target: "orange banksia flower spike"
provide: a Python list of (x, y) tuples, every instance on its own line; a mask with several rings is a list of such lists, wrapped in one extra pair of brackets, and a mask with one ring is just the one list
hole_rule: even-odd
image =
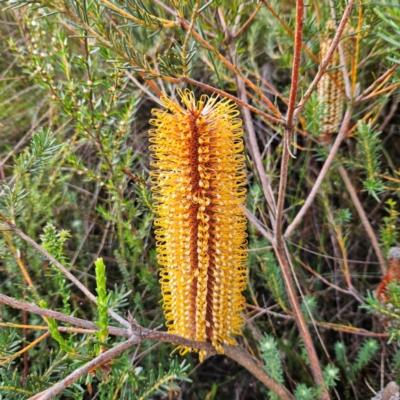
[[(152, 173), (154, 209), (157, 216), (155, 220), (157, 248), (164, 308), (168, 331), (189, 339), (211, 342), (219, 352), (223, 352), (222, 344), (236, 344), (232, 334), (240, 334), (243, 323), (241, 312), (245, 307), (242, 292), (246, 287), (247, 276), (246, 263), (246, 220), (242, 208), (245, 201), (246, 186), (245, 162), (242, 137), (242, 122), (238, 117), (237, 105), (229, 100), (202, 96), (197, 103), (191, 91), (178, 92), (184, 107), (165, 95), (160, 98), (166, 110), (152, 109), (155, 118), (149, 122), (156, 128), (149, 131), (153, 161), (151, 165), (155, 168)], [(181, 354), (195, 349), (181, 348)], [(205, 354), (201, 350), (199, 358), (203, 359)]]
[(381, 282), (377, 289), (376, 296), (382, 302), (387, 302), (387, 296), (385, 293), (389, 284), (395, 280), (400, 281), (400, 247), (393, 247), (388, 251), (388, 256), (389, 266), (387, 274), (383, 277)]

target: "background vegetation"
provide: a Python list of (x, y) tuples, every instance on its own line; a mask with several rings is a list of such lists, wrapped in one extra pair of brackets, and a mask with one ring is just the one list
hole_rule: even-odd
[[(96, 323), (100, 331), (81, 331), (75, 326), (0, 303), (0, 399), (27, 399), (47, 389), (125, 339), (110, 333), (108, 326), (120, 326), (106, 313), (109, 308), (125, 319), (129, 311), (141, 327), (164, 330), (154, 236), (147, 132), (152, 108), (158, 107), (161, 91), (176, 97), (176, 88), (190, 87), (198, 97), (204, 93), (235, 97), (241, 107), (245, 133), (248, 182), (249, 285), (246, 293), (246, 326), (239, 345), (259, 361), (259, 367), (298, 399), (330, 398), (367, 399), (391, 381), (400, 381), (399, 330), (400, 289), (393, 283), (387, 304), (380, 303), (372, 293), (387, 270), (386, 253), (399, 242), (400, 143), (398, 103), (400, 48), (400, 9), (396, 1), (377, 2), (311, 1), (304, 8), (304, 18), (299, 17), (302, 1), (164, 0), (64, 0), (14, 1), (2, 2), (0, 29), (0, 172), (1, 188), (0, 294)], [(279, 398), (254, 375), (227, 356), (211, 356), (199, 365), (196, 353), (180, 356), (171, 344), (145, 340), (107, 363), (99, 364), (63, 390), (61, 399), (246, 399)], [(97, 305), (59, 270), (57, 261), (97, 298)], [(324, 52), (339, 31), (339, 48), (326, 60)], [(318, 90), (314, 80), (321, 65), (326, 70)], [(333, 113), (339, 114), (339, 124), (326, 128)], [(44, 252), (27, 241), (26, 236), (41, 246)], [(348, 19), (342, 34), (337, 27)], [(347, 9), (350, 17), (341, 20)]]

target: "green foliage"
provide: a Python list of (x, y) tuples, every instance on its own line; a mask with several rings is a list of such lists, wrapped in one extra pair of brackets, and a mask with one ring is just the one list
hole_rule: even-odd
[(352, 362), (348, 361), (348, 358), (346, 354), (346, 347), (343, 342), (336, 342), (334, 347), (335, 351), (336, 359), (339, 365), (345, 372), (350, 383), (352, 383), (356, 380), (356, 376), (361, 370), (363, 368), (367, 366), (378, 350), (379, 348), (378, 342), (374, 339), (366, 339), (357, 354), (356, 359)]
[[(46, 318), (46, 321), (53, 339), (57, 341), (60, 346), (61, 350), (62, 350), (67, 353), (72, 353), (74, 352), (72, 348), (68, 345), (67, 341), (63, 338), (58, 329), (58, 325), (55, 319), (51, 318)], [(43, 308), (48, 308), (48, 307), (47, 303), (43, 300), (39, 302), (39, 306)]]
[[(273, 114), (259, 93), (269, 98), (285, 117), (292, 80), (295, 10), (291, 2), (261, 2), (234, 0), (202, 1), (191, 36), (188, 32), (195, 1), (154, 2), (149, 0), (94, 1), (72, 0), (38, 0), (34, 2), (15, 0), (2, 2), (0, 40), (0, 212), (57, 259), (93, 293), (97, 293), (98, 308), (30, 246), (6, 228), (0, 235), (0, 292), (24, 301), (40, 298), (48, 308), (97, 323), (101, 331), (94, 334), (60, 332), (61, 323), (47, 319), (51, 336), (27, 352), (29, 372), (25, 380), (24, 358), (15, 354), (22, 348), (22, 329), (0, 328), (0, 362), (10, 356), (10, 361), (0, 368), (0, 399), (26, 399), (49, 387), (106, 349), (123, 341), (108, 334), (107, 328), (114, 323), (107, 314), (108, 308), (125, 317), (129, 310), (143, 327), (157, 327), (165, 324), (160, 305), (159, 269), (156, 261), (147, 130), (152, 107), (159, 107), (159, 92), (174, 96), (176, 87), (190, 87), (198, 98), (213, 86), (239, 98), (244, 95), (238, 84), (245, 77), (245, 92), (251, 105), (268, 114)], [(350, 15), (347, 37), (341, 41), (346, 54), (351, 94), (346, 108), (352, 110), (347, 135), (318, 192), (321, 202), (315, 200), (291, 236), (285, 238), (292, 262), (292, 271), (304, 296), (302, 309), (321, 360), (325, 385), (348, 398), (365, 398), (365, 377), (376, 390), (380, 384), (381, 370), (369, 361), (382, 350), (389, 360), (395, 380), (399, 377), (399, 356), (392, 343), (399, 341), (400, 293), (396, 283), (389, 284), (387, 304), (368, 294), (364, 313), (358, 300), (376, 287), (381, 271), (356, 208), (335, 167), (345, 165), (363, 209), (379, 238), (383, 252), (398, 244), (398, 195), (400, 187), (397, 114), (399, 71), (394, 71), (369, 92), (365, 101), (359, 97), (395, 63), (399, 63), (399, 8), (396, 0), (357, 4)], [(172, 397), (181, 389), (183, 398), (210, 399), (223, 396), (266, 397), (261, 383), (247, 385), (249, 373), (224, 357), (215, 357), (198, 366), (192, 354), (170, 360), (171, 346), (145, 342), (81, 379), (63, 392), (62, 397), (79, 400), (88, 397), (88, 385), (92, 385), (92, 397), (106, 400)], [(249, 307), (244, 312), (248, 321), (238, 345), (253, 345), (255, 355), (260, 353), (268, 372), (282, 382), (299, 382), (294, 388), (296, 399), (317, 399), (321, 392), (311, 378), (310, 362), (293, 317), (274, 246), (250, 222), (248, 226), (249, 256), (249, 284), (245, 296)], [(320, 142), (325, 106), (314, 90), (299, 118), (291, 145), (297, 152), (289, 163), (283, 218), (283, 231), (306, 202), (334, 145)], [(283, 153), (282, 127), (253, 112), (243, 126), (247, 136), (253, 123), (256, 145), (246, 136), (247, 209), (272, 233), (274, 228), (254, 158), (254, 146), (259, 146), (268, 187), (276, 201), (278, 197)], [(302, 52), (297, 102), (306, 91), (319, 69), (320, 44), (331, 16), (330, 3), (326, 0), (305, 6)], [(353, 329), (389, 332), (392, 340), (375, 349), (373, 342), (358, 343), (355, 335), (345, 344), (336, 327), (349, 333)], [(22, 313), (4, 305), (0, 309), (2, 321), (22, 325)], [(348, 262), (353, 287), (348, 288), (344, 278), (344, 260)], [(338, 23), (347, 2), (333, 1)], [(43, 332), (27, 328), (26, 344), (38, 338)], [(27, 325), (43, 325), (43, 319), (29, 313)], [(322, 354), (320, 339), (330, 355), (336, 354), (335, 366)], [(254, 344), (257, 332), (267, 332), (260, 343)], [(309, 312), (323, 334), (317, 337)], [(22, 268), (28, 273), (34, 287), (28, 287)], [(190, 374), (194, 384), (185, 384), (190, 367)], [(337, 325), (334, 330), (327, 325), (325, 320)], [(306, 264), (316, 275), (301, 268)]]
[(0, 360), (3, 360), (19, 350), (22, 342), (15, 329), (7, 328), (3, 329), (3, 327), (0, 331)]
[(318, 305), (315, 297), (311, 296), (304, 296), (303, 301), (301, 305), (301, 309), (303, 314), (308, 322), (312, 321), (311, 320), (311, 316), (315, 317), (314, 316), (317, 311), (318, 307)]
[[(385, 2), (385, 8), (381, 7), (375, 7), (374, 10), (375, 14), (383, 21), (383, 24), (379, 27), (378, 36), (382, 39), (389, 45), (390, 51), (390, 56), (386, 58), (392, 62), (399, 63), (400, 61), (400, 54), (397, 49), (400, 47), (400, 43), (398, 39), (400, 32), (400, 25), (399, 21), (400, 15), (398, 4), (393, 0), (389, 0)], [(394, 49), (390, 48), (394, 45)]]
[[(266, 282), (269, 289), (273, 298), (280, 307), (284, 310), (288, 309), (287, 297), (283, 281), (282, 274), (281, 270), (278, 264), (276, 263), (275, 258), (272, 252), (265, 250), (259, 253), (256, 253), (255, 258), (261, 266), (261, 275)], [(255, 242), (255, 246), (260, 248), (264, 247), (268, 243), (265, 241), (258, 241), (260, 242)], [(250, 265), (252, 261), (251, 256), (249, 260)]]
[(352, 217), (352, 215), (349, 209), (339, 209), (341, 210), (337, 210), (336, 215), (335, 222), (340, 225), (342, 225), (350, 222)]
[(383, 218), (383, 222), (380, 229), (380, 237), (382, 246), (387, 254), (391, 247), (395, 246), (398, 242), (400, 229), (400, 226), (398, 226), (398, 222), (400, 217), (400, 213), (397, 209), (397, 203), (392, 198), (386, 201), (387, 206), (384, 210), (389, 214)]
[(307, 132), (314, 137), (319, 137), (323, 132), (323, 120), (325, 113), (326, 106), (316, 93), (313, 93), (310, 98), (305, 107), (304, 114), (306, 121), (308, 122), (305, 128)]
[[(42, 243), (42, 247), (52, 256), (64, 266), (69, 266), (69, 261), (64, 251), (65, 242), (71, 239), (70, 231), (64, 230), (58, 231), (52, 223), (47, 223), (43, 230), (43, 234), (40, 236)], [(71, 310), (69, 300), (70, 300), (71, 292), (68, 287), (69, 286), (66, 278), (55, 265), (51, 264), (52, 265), (54, 280), (56, 285), (59, 289), (59, 293), (62, 299), (63, 303), (62, 311), (69, 314)]]
[(326, 365), (323, 371), (323, 377), (325, 386), (329, 389), (336, 386), (340, 378), (339, 375), (339, 370), (335, 365), (329, 364), (327, 365)]
[[(284, 379), (282, 365), (282, 357), (279, 350), (277, 342), (273, 336), (269, 335), (264, 335), (263, 339), (260, 343), (261, 356), (264, 362), (264, 369), (268, 375), (278, 382), (283, 383)], [(271, 400), (279, 400), (279, 397), (274, 393), (270, 392), (269, 396)]]
[(397, 382), (395, 383), (399, 383), (400, 381), (400, 352), (398, 349), (393, 357), (391, 365), (391, 369), (394, 376), (393, 380)]
[(23, 175), (29, 173), (31, 174), (39, 171), (45, 167), (54, 154), (60, 147), (60, 145), (55, 145), (55, 139), (52, 139), (50, 130), (45, 130), (43, 129), (33, 135), (29, 148), (26, 148), (25, 152), (19, 156), (16, 162), (15, 177), (17, 184), (13, 185), (5, 184), (1, 186), (0, 199), (0, 211), (14, 223), (16, 217), (21, 213), (23, 205), (22, 201), (29, 194), (24, 189), (18, 186), (18, 182), (22, 179)]
[(315, 389), (307, 387), (305, 384), (300, 384), (296, 386), (295, 395), (295, 399), (298, 400), (314, 400), (315, 398)]
[[(312, 400), (320, 398), (321, 392), (321, 388), (316, 388), (318, 389), (308, 387), (304, 384), (298, 384), (294, 392), (296, 400)], [(323, 373), (324, 385), (328, 390), (337, 385), (337, 381), (339, 380), (339, 369), (331, 364), (329, 364), (324, 367)]]
[(24, 206), (23, 199), (29, 194), (23, 189), (19, 189), (14, 186), (10, 187), (8, 184), (0, 185), (0, 189), (2, 192), (0, 196), (0, 212), (13, 222), (17, 216), (21, 213)]
[(26, 173), (34, 173), (39, 171), (46, 166), (54, 155), (54, 154), (62, 145), (55, 145), (55, 139), (51, 137), (51, 131), (48, 129), (42, 129), (33, 135), (30, 146), (20, 155), (16, 161), (16, 174), (20, 177)]
[(157, 378), (152, 369), (148, 378), (144, 379), (139, 376), (139, 381), (141, 381), (141, 388), (137, 398), (140, 400), (145, 400), (156, 394), (164, 395), (164, 396), (168, 394), (170, 389), (179, 390), (179, 387), (175, 383), (176, 380), (191, 382), (191, 380), (186, 376), (186, 372), (190, 366), (183, 361), (180, 364), (176, 358), (170, 362), (167, 372), (160, 363), (159, 366)]
[(381, 163), (379, 159), (379, 155), (382, 148), (381, 142), (379, 138), (380, 132), (375, 132), (371, 126), (361, 121), (358, 126), (358, 150), (360, 157), (360, 159), (363, 163), (365, 178), (362, 182), (365, 190), (379, 202), (380, 201), (378, 196), (384, 191), (383, 187), (383, 183), (381, 179), (376, 176), (380, 173)]
[(98, 294), (97, 298), (96, 296), (98, 311), (98, 320), (95, 322), (100, 329), (100, 331), (95, 333), (98, 339), (102, 342), (106, 342), (108, 334), (108, 304), (111, 297), (111, 293), (107, 294), (106, 283), (106, 268), (102, 258), (100, 258), (95, 261), (96, 285), (97, 284), (96, 290)]

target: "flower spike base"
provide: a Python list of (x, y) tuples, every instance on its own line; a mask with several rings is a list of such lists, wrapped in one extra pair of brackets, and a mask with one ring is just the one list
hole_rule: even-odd
[[(167, 110), (154, 109), (152, 113), (156, 117), (149, 122), (156, 128), (149, 131), (153, 161), (151, 165), (155, 168), (151, 173), (153, 188), (157, 248), (165, 315), (169, 332), (201, 342), (211, 342), (218, 352), (223, 353), (222, 344), (236, 344), (232, 334), (240, 334), (243, 323), (241, 312), (245, 306), (242, 292), (245, 288), (247, 279), (246, 262), (246, 219), (243, 212), (246, 178), (244, 167), (242, 122), (238, 117), (237, 105), (229, 100), (204, 96), (196, 103), (193, 93), (187, 90), (179, 93), (184, 107), (165, 95), (160, 98)], [(181, 353), (196, 349), (181, 348)], [(204, 358), (204, 352), (200, 351), (200, 359)]]

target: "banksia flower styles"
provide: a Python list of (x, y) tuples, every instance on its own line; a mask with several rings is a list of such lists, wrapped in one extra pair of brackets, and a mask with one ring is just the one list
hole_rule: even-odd
[(400, 281), (400, 247), (392, 247), (389, 251), (388, 256), (389, 266), (387, 274), (383, 277), (381, 282), (377, 289), (376, 295), (378, 299), (382, 302), (387, 302), (387, 296), (385, 293), (389, 284), (395, 280)]
[[(156, 168), (151, 172), (155, 212), (159, 217), (155, 219), (157, 248), (165, 315), (169, 332), (194, 340), (211, 342), (219, 352), (223, 352), (222, 344), (236, 344), (232, 334), (240, 334), (243, 323), (241, 312), (244, 307), (244, 299), (241, 293), (246, 288), (246, 220), (241, 207), (245, 203), (246, 181), (244, 162), (241, 122), (236, 104), (226, 99), (219, 101), (214, 97), (202, 96), (196, 104), (192, 91), (179, 92), (184, 108), (165, 95), (160, 98), (167, 110), (154, 109), (152, 113), (156, 117), (149, 122), (156, 128), (149, 131), (153, 161), (151, 165)], [(193, 349), (181, 348), (182, 354)], [(200, 352), (200, 358), (204, 358), (204, 352)]]
[[(320, 101), (324, 103), (324, 116), (322, 120), (322, 129), (323, 139), (329, 143), (331, 135), (338, 132), (343, 115), (344, 101), (344, 97), (339, 85), (343, 88), (343, 74), (340, 67), (341, 64), (339, 51), (337, 47), (329, 63), (328, 70), (330, 69), (330, 73), (325, 73), (322, 77), (318, 85), (318, 96)], [(321, 42), (320, 47), (320, 60), (324, 59), (332, 43), (332, 39), (328, 38), (324, 38)], [(326, 29), (326, 37), (331, 36), (335, 29), (332, 21), (328, 21)]]

